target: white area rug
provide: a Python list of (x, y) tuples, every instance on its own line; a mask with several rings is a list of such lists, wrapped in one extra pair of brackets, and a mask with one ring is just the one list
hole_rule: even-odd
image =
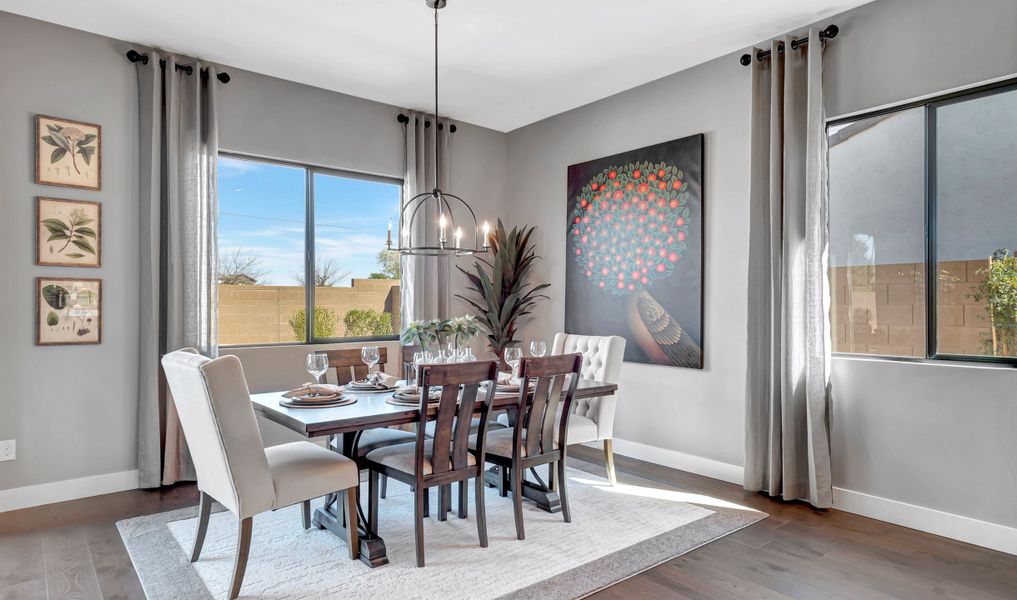
[[(511, 501), (489, 488), (486, 495), (489, 548), (479, 547), (472, 494), (469, 507), (470, 518), (463, 520), (450, 513), (446, 523), (435, 520), (436, 498), (432, 489), (432, 516), (424, 522), (426, 567), (415, 567), (412, 496), (407, 487), (390, 480), (388, 498), (380, 501), (380, 535), (385, 539), (390, 564), (375, 569), (347, 558), (345, 542), (326, 530), (303, 530), (298, 506), (255, 517), (250, 557), (240, 597), (297, 600), (325, 598), (579, 598), (766, 517), (761, 512), (630, 478), (613, 489), (602, 478), (570, 468), (569, 487), (573, 523), (565, 524), (560, 514), (545, 513), (529, 502), (524, 502), (525, 541), (516, 540)], [(118, 522), (118, 527), (150, 600), (224, 598), (232, 571), (237, 521), (230, 512), (213, 513), (201, 558), (196, 564), (187, 561), (196, 528), (195, 509), (185, 509)]]

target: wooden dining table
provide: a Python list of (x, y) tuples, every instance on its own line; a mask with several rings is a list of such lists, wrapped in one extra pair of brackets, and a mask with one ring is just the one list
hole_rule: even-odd
[[(284, 392), (253, 393), (251, 397), (255, 412), (307, 438), (325, 437), (330, 443), (335, 435), (338, 448), (330, 447), (352, 458), (356, 452), (355, 444), (358, 432), (374, 428), (413, 424), (419, 421), (419, 407), (389, 403), (392, 392), (355, 392), (356, 403), (330, 408), (290, 408), (279, 405)], [(388, 563), (384, 540), (379, 536), (370, 534), (361, 507), (359, 523), (360, 556), (363, 561), (374, 568)], [(333, 502), (327, 501), (324, 507), (315, 510), (312, 520), (313, 524), (346, 539), (346, 521)], [(526, 481), (523, 485), (523, 496), (549, 512), (560, 512), (560, 501), (556, 492), (544, 485)], [(617, 389), (617, 384), (588, 380), (579, 380), (575, 398), (591, 398), (613, 395)], [(492, 411), (512, 409), (518, 402), (518, 393), (495, 394), (491, 407)], [(487, 481), (496, 486), (502, 477), (488, 472)], [(429, 407), (429, 417), (433, 417), (437, 412), (437, 404)], [(439, 501), (439, 510), (443, 509)]]

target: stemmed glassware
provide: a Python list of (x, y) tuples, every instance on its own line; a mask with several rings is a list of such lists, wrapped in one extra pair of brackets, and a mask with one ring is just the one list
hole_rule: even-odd
[(316, 383), (321, 383), (321, 376), (328, 370), (328, 359), (326, 354), (320, 353), (308, 353), (306, 360), (306, 369), (312, 377), (314, 377)]
[(542, 340), (536, 340), (530, 342), (530, 352), (532, 356), (537, 357), (543, 357), (546, 352), (546, 343)]
[(433, 359), (430, 352), (420, 351), (414, 353), (413, 358), (413, 368), (407, 385), (412, 386), (417, 385), (417, 373), (421, 365), (429, 363), (429, 359)]
[(380, 359), (380, 352), (378, 346), (364, 346), (361, 350), (361, 356), (362, 360), (368, 367), (368, 379), (371, 376), (374, 365), (378, 363)]
[(517, 376), (516, 371), (521, 360), (522, 356), (522, 349), (516, 346), (510, 347), (504, 349), (504, 359), (512, 367), (512, 375), (515, 379)]

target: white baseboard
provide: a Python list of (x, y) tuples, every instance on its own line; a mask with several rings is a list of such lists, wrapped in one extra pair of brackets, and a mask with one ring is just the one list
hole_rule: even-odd
[[(741, 485), (743, 480), (743, 467), (689, 454), (622, 439), (614, 438), (613, 443), (614, 453), (621, 455), (720, 480)], [(593, 447), (601, 447), (601, 441), (589, 445)]]
[(134, 489), (138, 487), (138, 470), (132, 470), (20, 487), (0, 491), (0, 512), (9, 511), (110, 493)]
[(844, 511), (976, 545), (1011, 554), (1017, 555), (1017, 528), (997, 524), (921, 506), (835, 487), (833, 491), (834, 508)]
[[(1010, 527), (908, 503), (835, 487), (833, 491), (834, 508), (840, 510), (1007, 553), (1017, 555), (1017, 528)], [(680, 452), (622, 439), (614, 439), (614, 450), (617, 454), (741, 485), (743, 481), (743, 467)], [(601, 448), (601, 442), (586, 444), (592, 448)]]

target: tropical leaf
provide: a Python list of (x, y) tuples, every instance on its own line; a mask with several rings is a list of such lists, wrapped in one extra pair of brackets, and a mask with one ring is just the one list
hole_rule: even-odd
[(96, 134), (86, 134), (82, 139), (77, 142), (77, 146), (81, 147), (86, 146), (96, 140), (97, 136)]
[(67, 150), (63, 148), (55, 148), (51, 154), (50, 160), (51, 164), (55, 163), (59, 161), (67, 154)]
[(47, 304), (53, 308), (59, 310), (66, 308), (66, 301), (69, 294), (66, 289), (61, 286), (55, 285), (44, 286), (42, 290), (42, 295)]
[(70, 237), (65, 233), (61, 233), (52, 233), (47, 239), (47, 241), (66, 240)]
[(520, 319), (530, 314), (536, 303), (548, 297), (540, 292), (551, 285), (527, 283), (529, 273), (539, 258), (532, 248), (533, 227), (527, 226), (507, 231), (500, 219), (490, 239), (490, 258), (477, 257), (471, 270), (456, 266), (466, 279), (466, 288), (469, 293), (455, 295), (479, 313), (478, 319), (492, 351), (501, 356), (505, 348), (519, 342), (515, 336)]
[(95, 150), (93, 147), (78, 147), (77, 151), (82, 157), (86, 165), (90, 165), (91, 157)]
[(88, 227), (79, 227), (75, 229), (75, 233), (80, 235), (89, 237), (94, 238), (98, 237), (96, 233), (92, 228)]
[(49, 131), (53, 133), (59, 133), (62, 131), (62, 127), (58, 126), (54, 124), (47, 124), (46, 126)]
[(58, 219), (52, 218), (48, 218), (41, 221), (42, 225), (52, 232), (60, 231), (64, 232), (68, 231), (69, 227), (62, 221)]
[(44, 136), (40, 139), (48, 144), (54, 146), (68, 150), (70, 149), (69, 144), (65, 137), (55, 132), (53, 134)]
[(64, 256), (77, 259), (86, 257), (84, 256), (86, 255), (79, 253), (66, 253)]
[(93, 247), (87, 240), (81, 239), (72, 239), (71, 243), (78, 247), (80, 249), (94, 255), (97, 254), (95, 249)]

